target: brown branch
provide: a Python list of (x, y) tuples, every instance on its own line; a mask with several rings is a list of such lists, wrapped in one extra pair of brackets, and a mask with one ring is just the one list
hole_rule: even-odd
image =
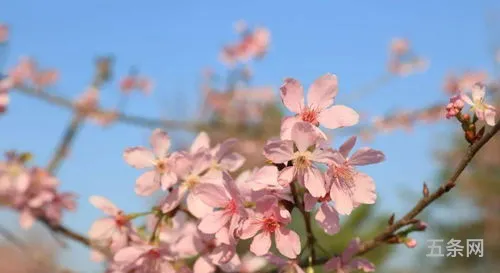
[[(145, 117), (130, 115), (124, 113), (111, 111), (102, 109), (99, 109), (92, 112), (92, 113), (100, 115), (115, 115), (117, 121), (134, 126), (146, 128), (166, 128), (174, 130), (199, 131), (200, 124), (193, 122), (178, 121), (161, 119), (157, 119)], [(55, 105), (77, 112), (77, 109), (72, 101), (61, 96), (56, 95), (26, 87), (23, 87), (15, 89), (19, 92), (26, 95), (43, 101), (47, 103)]]
[(66, 128), (65, 132), (58, 147), (51, 160), (47, 167), (47, 171), (50, 173), (54, 173), (62, 162), (63, 159), (65, 158), (69, 151), (71, 144), (75, 137), (77, 133), (83, 124), (83, 116), (76, 114), (78, 115), (74, 115), (71, 121)]
[(313, 264), (316, 262), (316, 252), (315, 247), (316, 239), (314, 235), (312, 230), (310, 213), (305, 210), (305, 208), (304, 204), (299, 198), (295, 183), (290, 183), (290, 187), (292, 194), (294, 202), (299, 210), (303, 217), (306, 229), (307, 235), (307, 244), (310, 249), (311, 253), (309, 262), (311, 266)]

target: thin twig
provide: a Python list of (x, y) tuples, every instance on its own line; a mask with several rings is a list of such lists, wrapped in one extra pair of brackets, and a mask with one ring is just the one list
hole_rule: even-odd
[(57, 148), (50, 162), (47, 167), (47, 171), (50, 173), (54, 173), (62, 162), (68, 153), (71, 145), (76, 136), (77, 133), (82, 126), (84, 121), (83, 116), (75, 114), (70, 122), (66, 128), (62, 139)]
[[(198, 123), (192, 122), (168, 120), (129, 115), (124, 113), (99, 109), (92, 112), (101, 115), (112, 115), (116, 116), (116, 120), (122, 123), (147, 128), (166, 128), (174, 130), (198, 131), (200, 126)], [(16, 90), (23, 94), (39, 99), (47, 103), (56, 105), (70, 110), (77, 111), (74, 104), (71, 100), (43, 91), (36, 90), (26, 87), (16, 88)]]

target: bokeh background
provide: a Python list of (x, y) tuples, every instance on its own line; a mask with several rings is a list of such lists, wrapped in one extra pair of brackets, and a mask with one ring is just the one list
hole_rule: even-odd
[[(363, 169), (375, 178), (379, 198), (376, 206), (362, 207), (351, 217), (343, 217), (343, 233), (328, 238), (316, 232), (330, 251), (342, 250), (353, 235), (368, 239), (385, 225), (391, 213), (402, 216), (420, 198), (423, 181), (433, 190), (444, 179), (465, 146), (457, 122), (445, 120), (436, 105), (444, 107), (449, 98), (450, 72), (460, 78), (475, 73), (485, 73), (492, 91), (499, 79), (500, 19), (500, 2), (492, 1), (351, 1), (161, 1), (15, 1), (1, 0), (0, 5), (0, 22), (9, 26), (9, 41), (0, 50), (0, 67), (4, 72), (17, 63), (20, 56), (32, 56), (40, 66), (58, 69), (60, 79), (45, 91), (71, 99), (79, 97), (93, 79), (96, 57), (113, 56), (112, 80), (103, 86), (99, 104), (107, 110), (119, 105), (119, 110), (131, 115), (156, 119), (174, 120), (196, 128), (167, 128), (177, 148), (185, 148), (201, 129), (219, 140), (236, 135), (246, 144), (239, 148), (250, 157), (249, 166), (263, 161), (259, 148), (265, 139), (278, 134), (279, 119), (288, 112), (280, 104), (278, 89), (285, 77), (297, 77), (306, 87), (316, 78), (328, 72), (336, 74), (339, 80), (337, 103), (349, 105), (363, 115), (359, 126), (332, 131), (332, 143), (336, 147), (351, 135), (361, 135), (362, 146), (368, 145), (385, 153), (388, 159), (381, 164)], [(426, 232), (413, 235), (419, 244), (413, 250), (399, 244), (384, 247), (369, 255), (378, 267), (378, 272), (444, 272), (480, 272), (495, 272), (499, 271), (500, 185), (500, 141), (497, 136), (480, 154), (452, 194), (430, 207), (420, 218), (430, 225)], [(128, 212), (142, 211), (155, 201), (150, 198), (137, 197), (132, 188), (139, 172), (125, 164), (121, 155), (126, 146), (147, 145), (151, 128), (138, 124), (116, 122), (104, 127), (89, 121), (82, 127), (58, 173), (62, 189), (75, 192), (79, 195), (77, 212), (65, 214), (64, 223), (78, 232), (86, 233), (93, 221), (102, 214), (87, 202), (90, 195), (103, 195)], [(13, 90), (8, 111), (0, 117), (0, 151), (15, 150), (32, 152), (35, 164), (46, 165), (73, 115), (68, 110)], [(16, 213), (5, 209), (0, 212), (1, 226), (27, 241), (38, 255), (45, 255), (48, 262), (47, 270), (22, 268), (27, 261), (17, 257), (10, 242), (4, 238), (0, 249), (0, 272), (53, 272), (51, 263), (74, 272), (103, 272), (104, 266), (90, 261), (88, 249), (70, 241), (63, 249), (41, 224), (26, 232), (20, 230)], [(220, 59), (223, 49), (242, 41), (242, 34), (235, 31), (235, 22), (246, 21), (250, 32), (257, 28), (266, 28), (271, 36), (265, 55), (231, 66)], [(485, 242), (484, 258), (429, 258), (426, 240), (431, 238), (448, 240), (484, 238)], [(119, 81), (128, 75), (132, 68), (153, 80), (154, 87), (150, 95), (133, 92), (124, 100)], [(404, 73), (394, 70), (390, 46), (398, 38), (407, 39), (411, 51), (401, 59), (409, 70)], [(234, 112), (247, 106), (250, 112)], [(416, 64), (415, 60), (425, 62), (424, 68)], [(255, 98), (257, 102), (247, 103), (248, 98)]]

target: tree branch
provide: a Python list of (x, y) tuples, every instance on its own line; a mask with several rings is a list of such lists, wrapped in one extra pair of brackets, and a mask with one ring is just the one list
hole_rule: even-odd
[[(106, 115), (116, 115), (116, 120), (125, 124), (146, 128), (167, 128), (173, 130), (198, 131), (200, 124), (192, 122), (179, 121), (160, 119), (156, 119), (145, 117), (129, 115), (124, 113), (110, 111), (102, 109), (98, 109), (92, 113)], [(41, 100), (47, 103), (56, 105), (77, 112), (75, 106), (71, 100), (52, 94), (42, 91), (35, 90), (27, 87), (21, 87), (16, 89), (14, 89), (22, 94)]]
[(290, 183), (290, 186), (294, 202), (299, 210), (303, 217), (306, 229), (307, 235), (307, 244), (310, 249), (311, 253), (309, 262), (311, 265), (315, 263), (316, 259), (316, 252), (315, 247), (316, 239), (313, 233), (311, 224), (310, 213), (305, 210), (304, 202), (300, 200), (297, 191), (295, 184), (296, 183)]
[(68, 153), (72, 142), (75, 138), (76, 134), (83, 124), (83, 117), (77, 114), (73, 116), (71, 121), (66, 128), (65, 132), (58, 147), (51, 160), (47, 167), (47, 171), (50, 173), (54, 173), (62, 162), (62, 161)]

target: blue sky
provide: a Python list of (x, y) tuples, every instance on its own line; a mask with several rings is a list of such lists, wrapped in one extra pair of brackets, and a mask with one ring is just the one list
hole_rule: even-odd
[[(284, 77), (296, 77), (306, 85), (327, 71), (339, 76), (340, 92), (337, 102), (341, 103), (354, 90), (384, 73), (388, 44), (393, 37), (408, 37), (418, 53), (432, 60), (427, 72), (393, 80), (372, 95), (349, 105), (370, 115), (379, 115), (396, 108), (419, 108), (438, 100), (447, 101), (441, 90), (444, 75), (450, 70), (459, 71), (467, 69), (493, 69), (488, 50), (484, 13), (494, 1), (349, 1), (195, 1), (61, 1), (1, 1), (0, 21), (11, 25), (12, 34), (8, 55), (7, 67), (14, 64), (21, 55), (34, 56), (43, 67), (53, 67), (61, 70), (61, 78), (54, 91), (73, 98), (83, 91), (91, 78), (94, 56), (112, 53), (116, 58), (115, 75), (124, 75), (133, 64), (155, 80), (156, 88), (150, 98), (134, 94), (127, 106), (128, 112), (152, 117), (161, 115), (174, 119), (189, 119), (198, 106), (199, 85), (201, 70), (209, 65), (221, 74), (227, 69), (216, 59), (222, 45), (237, 38), (232, 26), (238, 19), (244, 19), (252, 26), (265, 26), (272, 32), (272, 44), (267, 58), (252, 65), (255, 72), (254, 84), (278, 87)], [(148, 201), (133, 194), (133, 184), (139, 172), (127, 166), (122, 159), (122, 150), (128, 146), (146, 145), (150, 131), (120, 124), (104, 129), (89, 123), (78, 136), (70, 157), (65, 162), (59, 174), (63, 189), (77, 192), (80, 196), (78, 212), (66, 215), (65, 224), (81, 232), (86, 232), (93, 220), (102, 214), (88, 204), (88, 197), (93, 194), (104, 195), (127, 211), (141, 211)], [(403, 212), (411, 205), (401, 194), (402, 189), (419, 191), (423, 181), (432, 181), (438, 167), (431, 151), (445, 145), (450, 127), (443, 124), (417, 127), (414, 133), (397, 132), (379, 137), (369, 145), (384, 151), (388, 157), (385, 163), (365, 169), (377, 180), (381, 210)], [(17, 94), (12, 94), (12, 102), (7, 115), (0, 118), (0, 150), (16, 149), (34, 152), (36, 164), (45, 165), (71, 117), (69, 112)], [(96, 272), (100, 267), (88, 263), (88, 253), (84, 248), (72, 244), (65, 263), (82, 272)], [(104, 103), (113, 103), (118, 93), (116, 82), (104, 88)], [(7, 226), (16, 227), (16, 218), (7, 213), (3, 217), (13, 222)]]

